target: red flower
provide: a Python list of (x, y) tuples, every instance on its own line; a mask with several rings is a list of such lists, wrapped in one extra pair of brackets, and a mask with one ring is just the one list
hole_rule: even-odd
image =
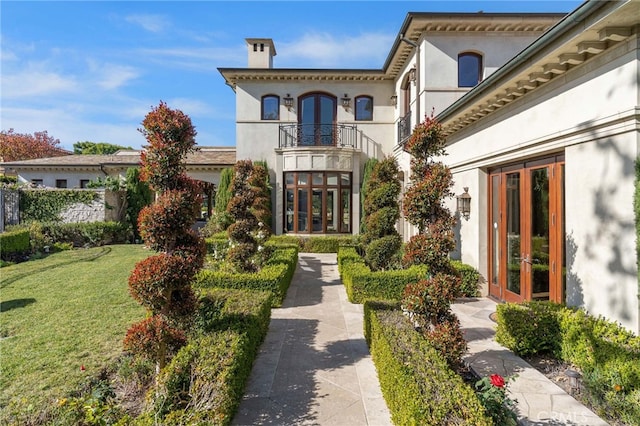
[(502, 376), (501, 376), (497, 374), (494, 374), (490, 376), (490, 378), (491, 384), (496, 387), (502, 388), (505, 386), (505, 382)]
[(83, 365), (81, 365), (80, 369), (81, 371), (85, 371), (85, 366)]

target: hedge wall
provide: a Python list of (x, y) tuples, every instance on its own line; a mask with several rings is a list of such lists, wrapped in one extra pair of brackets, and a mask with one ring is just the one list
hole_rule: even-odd
[(395, 304), (381, 302), (367, 301), (364, 305), (365, 337), (369, 346), (377, 370), (382, 392), (391, 413), (393, 423), (401, 425), (443, 425), (447, 424), (480, 426), (493, 424), (492, 420), (486, 416), (484, 408), (472, 388), (463, 381), (460, 376), (449, 368), (447, 363), (422, 335), (416, 332)]
[(353, 236), (333, 236), (311, 237), (306, 237), (284, 234), (285, 235), (272, 236), (269, 240), (270, 244), (276, 245), (287, 244), (285, 245), (297, 244), (300, 252), (309, 253), (338, 253), (339, 247), (342, 246), (352, 246), (356, 244), (357, 237)]
[(199, 334), (182, 348), (162, 372), (158, 380), (159, 385), (154, 395), (153, 413), (148, 413), (142, 417), (166, 424), (207, 424), (226, 425), (230, 424), (237, 409), (259, 347), (266, 334), (270, 320), (271, 294), (267, 292), (215, 289), (202, 290), (200, 309), (196, 318), (196, 327)]
[(297, 265), (297, 255), (298, 253), (296, 248), (285, 248), (276, 250), (267, 262), (266, 266), (256, 273), (248, 273), (232, 274), (220, 271), (202, 270), (198, 273), (194, 281), (193, 286), (197, 288), (208, 288), (212, 287), (257, 290), (267, 290), (272, 292), (274, 296), (272, 302), (273, 307), (281, 306), (284, 299)]
[(407, 284), (418, 281), (426, 276), (428, 269), (423, 265), (417, 265), (405, 270), (393, 270), (372, 272), (359, 255), (354, 247), (341, 247), (338, 253), (338, 268), (350, 303), (363, 303), (367, 300), (379, 300), (400, 301)]
[(501, 304), (497, 306), (497, 324), (496, 341), (518, 354), (529, 355), (540, 353), (551, 353), (557, 358), (570, 363), (580, 370), (590, 398), (598, 408), (598, 414), (636, 425), (640, 415), (640, 338), (617, 324), (600, 317), (589, 316), (584, 310), (570, 308), (548, 302), (524, 302), (519, 304)]
[(30, 236), (29, 229), (20, 229), (18, 230), (10, 231), (0, 234), (0, 258), (6, 260), (10, 257), (24, 253), (28, 253), (30, 250)]

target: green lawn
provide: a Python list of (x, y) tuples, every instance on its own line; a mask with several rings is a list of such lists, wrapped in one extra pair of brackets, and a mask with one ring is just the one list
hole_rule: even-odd
[(37, 410), (44, 402), (63, 397), (75, 389), (89, 376), (94, 376), (122, 352), (122, 340), (129, 325), (144, 316), (145, 312), (129, 295), (127, 279), (136, 262), (153, 253), (135, 245), (116, 245), (57, 253), (46, 258), (14, 265), (0, 269), (0, 411), (10, 400), (26, 402)]

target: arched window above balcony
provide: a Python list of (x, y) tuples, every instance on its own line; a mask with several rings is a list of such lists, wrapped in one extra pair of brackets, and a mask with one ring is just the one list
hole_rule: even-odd
[(266, 95), (262, 97), (261, 106), (261, 120), (279, 120), (279, 112), (280, 100), (279, 96), (275, 95)]
[(373, 120), (373, 97), (367, 95), (355, 96), (355, 121), (369, 121)]

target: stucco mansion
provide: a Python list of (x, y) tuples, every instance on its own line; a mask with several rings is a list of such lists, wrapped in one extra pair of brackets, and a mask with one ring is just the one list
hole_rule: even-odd
[[(218, 69), (236, 95), (236, 159), (266, 160), (272, 173), (274, 232), (309, 235), (358, 234), (360, 221), (360, 192), (364, 163), (370, 158), (396, 157), (400, 166), (404, 189), (411, 183), (410, 158), (403, 148), (415, 125), (433, 112), (447, 135), (447, 156), (443, 159), (453, 172), (455, 194), (470, 199), (470, 208), (458, 213), (456, 257), (478, 269), (486, 280), (485, 293), (500, 301), (551, 300), (584, 307), (592, 314), (603, 315), (638, 333), (640, 329), (639, 287), (633, 202), (635, 174), (633, 167), (640, 150), (640, 4), (639, 0), (587, 1), (567, 15), (552, 14), (434, 13), (408, 13), (381, 69), (288, 69), (276, 67), (276, 43), (270, 38), (247, 38), (248, 67)], [(397, 227), (406, 241), (415, 231), (401, 220)], [(206, 180), (217, 182), (220, 166), (228, 161), (219, 162)], [(455, 197), (448, 207), (457, 212)]]

